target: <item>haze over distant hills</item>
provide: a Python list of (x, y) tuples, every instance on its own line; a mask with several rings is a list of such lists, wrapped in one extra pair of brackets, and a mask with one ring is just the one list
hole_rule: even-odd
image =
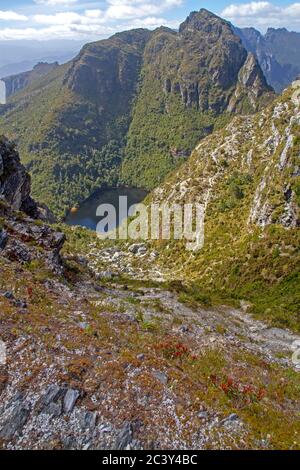
[(18, 40), (14, 41), (8, 40), (10, 41), (0, 41), (0, 78), (10, 75), (24, 72), (30, 70), (39, 62), (56, 62), (63, 63), (73, 58), (83, 45), (82, 41), (65, 40), (41, 41), (35, 41), (31, 40), (23, 41)]

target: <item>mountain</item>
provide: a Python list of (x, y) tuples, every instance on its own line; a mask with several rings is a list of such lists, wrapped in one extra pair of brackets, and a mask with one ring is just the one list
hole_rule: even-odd
[(18, 92), (26, 87), (35, 80), (36, 80), (46, 75), (58, 66), (58, 61), (50, 64), (46, 62), (40, 62), (34, 66), (32, 70), (21, 73), (16, 75), (8, 76), (1, 80), (5, 83), (6, 95), (6, 99)]
[(9, 99), (7, 105), (0, 108), (1, 118), (0, 122), (3, 132), (18, 143), (25, 164), (33, 176), (33, 193), (60, 215), (74, 204), (84, 199), (101, 186), (123, 184), (152, 188), (161, 181), (168, 172), (182, 162), (200, 139), (230, 120), (233, 114), (254, 112), (273, 99), (273, 92), (266, 82), (254, 56), (247, 52), (229, 24), (206, 10), (191, 14), (181, 26), (178, 33), (167, 28), (159, 28), (153, 32), (142, 29), (119, 33), (108, 39), (85, 45), (73, 61), (56, 68), (45, 76), (34, 81)]
[(284, 28), (277, 29), (269, 28), (264, 36), (254, 28), (234, 28), (235, 32), (240, 36), (246, 49), (256, 55), (266, 78), (269, 84), (279, 93), (293, 81), (300, 72), (300, 58), (299, 54), (300, 46), (300, 33), (294, 32), (290, 32)]

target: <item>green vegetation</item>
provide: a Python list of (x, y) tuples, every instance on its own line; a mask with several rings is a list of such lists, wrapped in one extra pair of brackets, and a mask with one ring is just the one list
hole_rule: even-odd
[(144, 72), (144, 79), (139, 96), (134, 107), (133, 118), (129, 130), (124, 161), (122, 167), (122, 180), (129, 185), (151, 189), (159, 184), (171, 170), (183, 163), (200, 140), (217, 128), (224, 126), (231, 118), (231, 114), (218, 115), (212, 111), (200, 112), (196, 107), (188, 108), (183, 106), (180, 95), (164, 93), (161, 81), (156, 79), (149, 66)]
[[(288, 150), (284, 168), (280, 169), (278, 162), (285, 147), (284, 140), (275, 153), (269, 156), (263, 144), (273, 132), (272, 123), (273, 105), (266, 110), (264, 126), (259, 126), (260, 114), (252, 118), (250, 126), (248, 119), (237, 118), (223, 130), (205, 139), (184, 165), (167, 178), (158, 195), (153, 194), (151, 200), (167, 200), (172, 195), (178, 195), (181, 182), (189, 180), (189, 187), (181, 197), (181, 202), (201, 202), (206, 191), (208, 178), (214, 177), (205, 219), (205, 244), (201, 250), (192, 254), (186, 251), (184, 242), (170, 242), (167, 249), (163, 241), (154, 242), (154, 246), (160, 253), (162, 266), (172, 267), (173, 276), (182, 280), (183, 284), (179, 289), (181, 300), (191, 305), (199, 303), (204, 305), (208, 302), (228, 304), (239, 307), (242, 300), (249, 304), (249, 309), (258, 317), (268, 321), (276, 326), (288, 327), (300, 332), (300, 319), (299, 315), (300, 297), (299, 268), (300, 263), (299, 204), (299, 178), (295, 173), (299, 156), (299, 124), (288, 127), (293, 120), (294, 108), (289, 102), (290, 90), (275, 104), (288, 103), (288, 111), (276, 117), (276, 126), (280, 135), (288, 135), (287, 128), (295, 136), (292, 147)], [(287, 217), (291, 207), (294, 215)], [(250, 139), (245, 139), (245, 134), (251, 135)], [(213, 153), (215, 161), (210, 158)]]

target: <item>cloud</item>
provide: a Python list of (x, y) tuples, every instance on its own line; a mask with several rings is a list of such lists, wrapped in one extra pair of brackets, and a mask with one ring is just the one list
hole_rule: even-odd
[(260, 1), (256, 2), (252, 2), (244, 4), (231, 4), (224, 9), (220, 14), (223, 17), (229, 20), (233, 23), (239, 26), (253, 26), (265, 28), (268, 27), (284, 27), (293, 28), (299, 30), (300, 28), (300, 3), (295, 3), (285, 6), (279, 6), (266, 1)]
[(68, 6), (77, 3), (78, 0), (34, 0), (36, 4), (52, 6)]
[[(183, 0), (153, 0), (152, 3), (145, 3), (144, 0), (108, 0), (109, 7), (106, 10), (94, 9), (87, 10), (80, 14), (75, 12), (61, 12), (53, 14), (39, 14), (32, 16), (35, 23), (47, 25), (78, 24), (101, 24), (105, 22), (112, 23), (116, 21), (138, 20), (143, 27), (143, 18), (154, 18), (159, 14), (169, 8), (171, 4), (178, 4)], [(158, 24), (153, 20), (153, 24)], [(159, 17), (155, 20), (158, 21)]]
[(183, 0), (152, 0), (151, 2), (147, 2), (144, 0), (107, 0), (107, 2), (110, 6), (108, 8), (105, 13), (107, 18), (109, 19), (126, 20), (136, 18), (142, 18), (146, 16), (152, 16), (163, 12), (173, 7), (178, 6), (181, 4)]
[[(88, 40), (94, 40), (98, 38), (106, 37), (118, 31), (141, 27), (155, 28), (162, 25), (173, 27), (178, 27), (178, 22), (165, 20), (160, 14), (181, 4), (183, 0), (144, 0), (107, 0), (101, 3), (103, 9), (95, 8), (91, 8), (92, 3), (86, 0), (86, 9), (89, 5), (91, 9), (81, 10), (76, 9), (68, 11), (57, 8), (48, 12), (46, 8), (37, 14), (30, 16), (30, 22), (29, 27), (25, 29), (12, 28), (0, 29), (0, 39), (37, 39), (70, 38)], [(47, 5), (54, 4), (66, 5), (69, 2), (76, 3), (72, 0), (35, 0), (36, 3)]]
[(151, 4), (147, 4), (138, 6), (134, 6), (127, 4), (122, 5), (112, 5), (107, 9), (106, 14), (107, 18), (112, 19), (128, 19), (142, 17), (153, 14), (161, 13), (162, 9), (159, 5)]
[(0, 20), (11, 21), (26, 21), (29, 19), (24, 15), (22, 15), (17, 13), (13, 11), (1, 11), (0, 9)]
[(116, 32), (114, 28), (108, 26), (90, 25), (60, 25), (58, 26), (50, 26), (46, 28), (6, 28), (0, 29), (0, 40), (40, 40), (38, 41), (57, 39), (79, 39), (88, 40), (92, 37), (96, 37), (100, 39), (111, 35)]
[(50, 25), (63, 25), (67, 24), (68, 25), (74, 23), (80, 23), (82, 16), (76, 13), (72, 12), (65, 12), (61, 13), (57, 13), (53, 15), (38, 14), (33, 17), (34, 21), (39, 24)]
[(75, 12), (63, 12), (50, 15), (39, 14), (34, 16), (33, 18), (36, 23), (46, 25), (67, 25), (90, 24), (102, 24), (106, 19), (103, 12), (100, 10), (87, 10), (83, 14), (79, 14)]

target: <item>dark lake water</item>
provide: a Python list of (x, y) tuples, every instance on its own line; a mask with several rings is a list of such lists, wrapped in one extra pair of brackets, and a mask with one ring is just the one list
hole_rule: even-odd
[[(96, 213), (98, 206), (102, 204), (111, 204), (116, 208), (117, 218), (117, 223), (115, 229), (119, 224), (119, 196), (127, 196), (127, 200), (128, 208), (132, 205), (142, 202), (147, 194), (146, 190), (129, 188), (116, 188), (112, 189), (102, 190), (95, 193), (89, 198), (83, 202), (76, 213), (69, 213), (65, 221), (68, 225), (75, 226), (75, 225), (85, 227), (95, 231), (98, 223), (101, 219)], [(127, 216), (122, 214), (121, 221)]]

